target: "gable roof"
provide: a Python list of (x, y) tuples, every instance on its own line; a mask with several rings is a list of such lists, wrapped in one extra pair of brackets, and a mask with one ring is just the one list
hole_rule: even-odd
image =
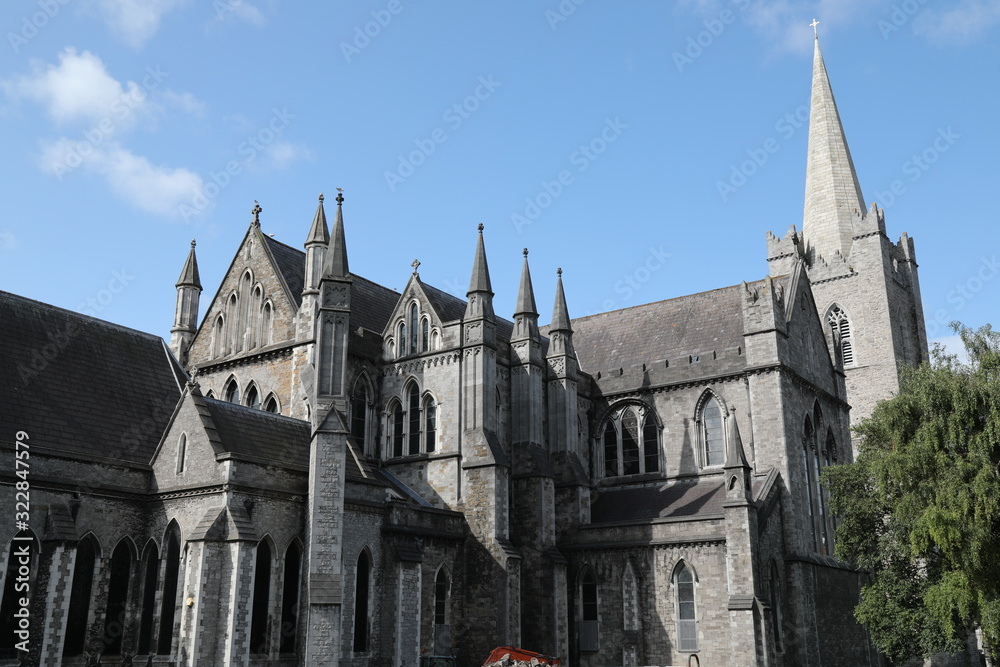
[[(676, 360), (690, 355), (742, 346), (744, 329), (741, 299), (742, 285), (737, 285), (585, 317), (572, 320), (573, 340), (582, 370), (592, 374), (606, 369), (633, 366), (656, 360)], [(542, 328), (543, 334), (548, 335), (550, 325)]]
[(29, 434), (31, 447), (49, 448), (80, 459), (115, 459), (124, 463), (148, 464), (179, 399), (185, 375), (159, 337), (29, 299), (0, 290), (0, 406), (0, 432), (10, 435), (23, 430)]
[[(352, 326), (359, 326), (377, 333), (381, 335), (400, 297), (399, 293), (355, 274), (351, 273), (350, 277), (353, 281), (351, 318)], [(265, 235), (263, 237), (274, 260), (275, 267), (287, 285), (297, 307), (301, 306), (305, 267), (305, 253)]]
[(310, 426), (308, 422), (208, 397), (199, 397), (198, 401), (204, 406), (215, 428), (219, 440), (212, 445), (220, 448), (222, 452), (229, 452), (279, 464), (285, 463), (306, 468), (309, 462)]

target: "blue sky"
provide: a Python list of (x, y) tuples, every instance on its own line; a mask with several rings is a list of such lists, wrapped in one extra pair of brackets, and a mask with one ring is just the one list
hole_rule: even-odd
[(479, 222), (484, 223), (497, 313), (511, 317), (524, 247), (528, 248), (542, 323), (549, 321), (557, 267), (562, 267), (571, 315), (575, 317), (758, 279), (767, 273), (765, 232), (801, 228), (814, 17), (865, 198), (883, 206), (891, 239), (907, 231), (915, 240), (930, 338), (946, 337), (948, 320), (998, 324), (997, 186), (1000, 1), (764, 0), (472, 2), (369, 0), (347, 3), (285, 3), (274, 0), (31, 0), (5, 3), (0, 58), (0, 118), (4, 124), (0, 234), (0, 288), (169, 338), (177, 279), (191, 239), (196, 237), (206, 307), (249, 224), (254, 200), (261, 201), (263, 231), (301, 249), (320, 194), (343, 189), (351, 270), (391, 287), (403, 288), (417, 257), (423, 280), (464, 297)]

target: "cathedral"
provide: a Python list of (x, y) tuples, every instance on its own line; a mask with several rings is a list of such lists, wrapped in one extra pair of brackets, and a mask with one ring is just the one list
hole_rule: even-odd
[[(454, 656), (459, 667), (479, 665), (496, 646), (511, 645), (552, 655), (571, 667), (728, 665), (734, 667), (880, 665), (881, 659), (852, 613), (865, 575), (833, 556), (835, 525), (819, 473), (854, 458), (850, 427), (898, 389), (899, 370), (928, 358), (913, 240), (890, 241), (881, 209), (865, 205), (817, 39), (813, 67), (804, 215), (801, 228), (765, 237), (769, 273), (760, 280), (573, 320), (558, 274), (551, 319), (542, 326), (526, 250), (514, 313), (496, 313), (484, 229), (470, 230), (471, 278), (464, 301), (422, 281), (417, 265), (400, 293), (351, 272), (344, 197), (319, 202), (302, 251), (262, 233), (259, 207), (221, 283), (205, 304), (193, 242), (180, 275), (171, 341), (0, 291), (0, 450), (7, 461), (0, 478), (3, 505), (20, 513), (1, 527), (0, 666), (155, 665), (159, 666), (420, 667), (422, 656)], [(30, 476), (13, 462), (30, 459)]]

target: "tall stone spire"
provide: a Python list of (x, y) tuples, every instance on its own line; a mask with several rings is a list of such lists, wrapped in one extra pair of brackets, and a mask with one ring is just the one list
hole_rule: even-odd
[(538, 316), (528, 262), (528, 251), (526, 247), (523, 252), (524, 257), (519, 289), (515, 311), (515, 316), (523, 314)]
[(817, 36), (815, 40), (807, 161), (803, 234), (810, 263), (817, 254), (831, 259), (837, 250), (845, 257), (849, 255), (853, 241), (853, 221), (856, 210), (860, 216), (865, 214), (864, 201), (829, 80)]
[(200, 295), (202, 291), (195, 250), (196, 242), (192, 240), (190, 250), (176, 285), (177, 295), (174, 325), (171, 330), (171, 339), (169, 347), (182, 365), (186, 364), (188, 351), (197, 331), (197, 322), (199, 307)]
[(483, 236), (484, 225), (480, 223), (477, 228), (479, 232), (469, 289), (467, 294), (468, 302), (466, 313), (466, 318), (479, 317), (494, 317), (492, 299), (494, 295), (492, 289)]
[(562, 268), (557, 269), (557, 283), (556, 294), (550, 331), (553, 332), (559, 331), (572, 332), (562, 280)]
[(337, 210), (332, 234), (329, 243), (324, 270), (324, 276), (346, 277), (349, 273), (348, 259), (342, 211), (343, 195), (339, 191), (336, 199), (337, 205)]

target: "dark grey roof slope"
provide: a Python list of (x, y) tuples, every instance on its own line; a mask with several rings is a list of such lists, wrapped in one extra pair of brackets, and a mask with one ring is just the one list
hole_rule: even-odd
[(208, 397), (200, 398), (208, 410), (217, 432), (223, 451), (244, 455), (281, 464), (307, 466), (309, 461), (310, 426), (308, 422), (290, 418)]
[(276, 267), (285, 281), (297, 306), (301, 306), (301, 296), (304, 286), (305, 256), (304, 252), (280, 242), (268, 236), (264, 235), (265, 240), (277, 266)]
[(5, 439), (22, 430), (29, 434), (31, 446), (51, 448), (75, 457), (116, 459), (126, 463), (148, 464), (179, 398), (185, 377), (159, 337), (0, 291), (0, 431)]
[[(360, 326), (377, 333), (381, 335), (400, 297), (399, 293), (352, 273), (350, 276), (354, 282), (352, 292), (352, 309), (351, 318), (353, 326)], [(272, 238), (265, 236), (267, 242), (278, 269), (292, 293), (296, 306), (301, 306), (301, 295), (304, 285), (305, 253), (282, 243)]]
[(662, 485), (603, 491), (591, 508), (591, 523), (608, 523), (652, 520), (662, 518), (691, 518), (723, 515), (723, 503), (726, 497), (724, 480), (716, 478), (704, 480), (676, 482)]
[(351, 321), (352, 327), (360, 326), (381, 335), (385, 328), (393, 312), (400, 297), (399, 293), (355, 274), (350, 274), (353, 281), (352, 288), (352, 300)]
[(431, 303), (444, 323), (462, 319), (465, 314), (467, 304), (465, 300), (450, 294), (421, 281), (421, 285)]
[[(743, 288), (739, 285), (609, 312), (572, 320), (573, 339), (582, 369), (592, 374), (612, 368), (627, 367), (662, 359), (673, 361), (694, 354), (742, 346), (743, 324), (740, 296)], [(545, 327), (542, 332), (547, 335), (550, 327)]]

